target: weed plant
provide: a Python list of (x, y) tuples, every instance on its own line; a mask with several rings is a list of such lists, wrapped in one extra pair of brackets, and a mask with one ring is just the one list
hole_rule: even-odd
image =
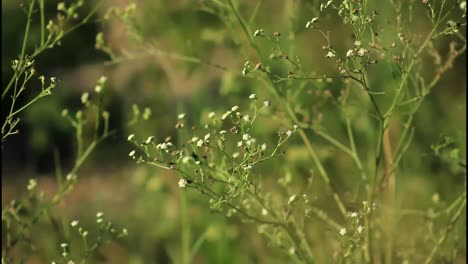
[[(116, 18), (125, 24), (129, 42), (137, 44), (121, 50), (111, 47), (104, 32), (97, 34), (95, 47), (109, 55), (108, 64), (124, 64), (129, 61), (151, 56), (221, 71), (225, 82), (230, 83), (223, 100), (214, 106), (207, 105), (199, 111), (186, 109), (177, 113), (170, 134), (146, 136), (147, 132), (135, 131), (126, 139), (133, 149), (127, 155), (141, 166), (154, 167), (157, 172), (167, 171), (176, 178), (182, 194), (182, 222), (181, 257), (172, 262), (192, 263), (205, 238), (203, 234), (193, 242), (185, 226), (189, 224), (187, 193), (199, 193), (207, 210), (255, 226), (273, 251), (280, 251), (289, 263), (454, 263), (467, 258), (459, 245), (466, 242), (466, 237), (460, 238), (466, 205), (466, 158), (463, 153), (465, 141), (456, 139), (456, 135), (447, 135), (426, 148), (447, 168), (443, 173), (465, 189), (456, 193), (453, 200), (442, 203), (436, 191), (424, 207), (413, 208), (405, 185), (411, 173), (422, 176), (431, 170), (411, 163), (420, 156), (414, 145), (417, 135), (428, 129), (415, 122), (436, 89), (445, 89), (440, 83), (466, 51), (466, 1), (439, 0), (435, 1), (360, 0), (326, 1), (286, 1), (280, 4), (283, 14), (272, 14), (270, 19), (281, 19), (284, 23), (276, 28), (258, 22), (257, 16), (268, 12), (265, 1), (206, 0), (194, 4), (197, 11), (217, 18), (224, 26), (214, 36), (236, 52), (236, 67), (231, 68), (218, 61), (213, 62), (191, 54), (164, 49), (145, 35), (145, 25), (138, 18), (138, 6), (134, 3), (122, 8), (112, 7), (103, 18), (105, 22)], [(36, 180), (29, 181), (27, 196), (2, 208), (2, 263), (14, 262), (35, 251), (30, 236), (32, 227), (41, 219), (48, 219), (59, 235), (55, 263), (80, 260), (85, 264), (105, 241), (127, 236), (127, 229), (117, 228), (97, 213), (97, 233), (91, 237), (78, 220), (69, 221), (66, 216), (52, 217), (51, 211), (76, 184), (78, 170), (97, 145), (115, 132), (109, 129), (109, 115), (101, 105), (106, 77), (100, 77), (93, 93), (84, 93), (81, 98), (84, 109), (73, 114), (64, 109), (62, 114), (76, 130), (77, 147), (76, 162), (65, 178), (57, 166), (58, 191), (50, 201), (36, 187)], [(12, 63), (13, 75), (2, 94), (2, 102), (10, 102), (11, 109), (3, 121), (2, 142), (18, 132), (19, 114), (38, 100), (52, 93), (57, 78), (38, 77), (42, 91), (21, 107), (14, 104), (37, 75), (33, 67), (36, 56), (59, 43), (62, 38), (91, 19), (99, 6), (98, 4), (81, 20), (75, 16), (83, 1), (68, 5), (59, 3), (57, 20), (45, 24), (44, 1), (31, 0), (27, 8), (28, 18), (21, 55)], [(29, 55), (25, 47), (33, 12), (39, 10), (42, 35), (38, 47)], [(315, 61), (324, 68), (315, 69), (308, 54), (301, 54), (300, 39), (310, 39)], [(130, 125), (149, 118), (152, 112), (148, 107), (142, 112), (135, 104)], [(82, 252), (73, 252), (72, 235), (82, 239)], [(84, 129), (90, 129), (92, 135), (86, 139)], [(93, 121), (92, 129), (86, 126), (88, 119)]]

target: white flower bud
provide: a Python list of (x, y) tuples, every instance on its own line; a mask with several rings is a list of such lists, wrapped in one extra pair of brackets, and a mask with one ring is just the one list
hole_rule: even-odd
[(179, 188), (185, 188), (187, 184), (187, 181), (184, 179), (180, 179), (178, 183)]

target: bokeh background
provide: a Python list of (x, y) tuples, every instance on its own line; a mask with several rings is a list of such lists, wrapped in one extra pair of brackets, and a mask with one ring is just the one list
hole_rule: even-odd
[[(93, 90), (96, 80), (102, 75), (108, 76), (105, 105), (110, 114), (111, 127), (120, 131), (99, 146), (80, 171), (78, 184), (56, 211), (62, 213), (70, 219), (78, 219), (85, 225), (92, 226), (96, 212), (101, 211), (116, 224), (129, 230), (129, 238), (107, 245), (102, 252), (106, 263), (166, 263), (178, 258), (181, 248), (181, 228), (183, 220), (188, 221), (193, 241), (203, 235), (205, 240), (194, 259), (194, 263), (288, 263), (285, 255), (269, 246), (258, 233), (256, 226), (209, 210), (206, 198), (189, 191), (185, 198), (187, 209), (185, 213), (181, 210), (181, 191), (177, 186), (178, 178), (173, 174), (136, 163), (127, 156), (132, 147), (125, 139), (132, 132), (143, 138), (153, 134), (160, 140), (174, 133), (174, 122), (178, 113), (185, 112), (194, 122), (211, 111), (222, 111), (234, 105), (246, 105), (248, 95), (254, 92), (265, 99), (269, 95), (259, 84), (240, 75), (247, 56), (239, 52), (238, 45), (221, 19), (203, 9), (203, 1), (182, 0), (164, 1), (148, 1), (138, 0), (136, 20), (139, 36), (133, 38), (125, 24), (118, 21), (85, 25), (64, 39), (60, 46), (46, 52), (36, 59), (36, 70), (47, 76), (57, 76), (59, 83), (52, 96), (44, 98), (23, 113), (20, 133), (9, 138), (2, 146), (2, 205), (25, 192), (28, 178), (38, 178), (39, 188), (50, 194), (56, 189), (54, 151), (59, 151), (61, 164), (64, 170), (71, 167), (75, 148), (73, 130), (61, 117), (62, 108), (79, 109), (81, 93)], [(426, 99), (415, 119), (416, 130), (413, 142), (403, 162), (399, 193), (404, 207), (422, 209), (442, 207), (455, 199), (464, 189), (464, 172), (449, 159), (445, 160), (435, 156), (430, 146), (439, 143), (444, 136), (451, 136), (464, 160), (466, 148), (466, 59), (464, 55), (456, 60), (454, 66)], [(305, 66), (319, 75), (334, 72), (334, 66), (325, 59), (322, 47), (325, 43), (317, 32), (304, 32), (303, 26), (317, 10), (320, 1), (295, 1), (301, 6), (294, 21), (289, 20), (285, 1), (263, 1), (253, 25), (268, 32), (280, 31), (286, 35), (291, 23), (296, 32), (296, 49)], [(26, 18), (17, 1), (2, 0), (2, 87), (6, 86), (12, 73), (10, 65), (20, 51)], [(141, 53), (118, 63), (105, 63), (110, 57), (94, 47), (97, 32), (103, 32), (108, 45), (116, 50), (134, 50), (139, 43), (152, 44), (166, 52), (199, 58), (205, 63), (194, 63), (162, 54)], [(354, 196), (353, 178), (347, 177), (349, 163), (335, 150), (319, 139), (313, 139), (321, 148), (321, 154), (340, 191), (349, 197)], [(397, 242), (415, 251), (424, 240), (425, 229), (419, 225), (422, 219), (413, 219), (401, 224)], [(56, 255), (57, 247), (50, 229), (39, 225), (35, 238), (42, 253), (29, 258), (27, 263), (47, 263), (48, 257)], [(324, 18), (337, 50), (345, 50), (353, 41), (350, 31), (335, 15)], [(309, 162), (298, 141), (292, 144), (287, 160), (296, 178), (305, 179)], [(415, 16), (412, 26), (417, 40), (426, 35), (431, 29), (421, 1), (414, 1)], [(394, 82), (388, 67), (380, 66), (370, 74), (370, 83), (380, 90), (390, 89)], [(131, 118), (131, 104), (152, 108), (151, 121), (130, 129), (125, 125)], [(329, 103), (324, 107), (324, 121), (340, 137), (345, 138), (344, 126), (334, 122), (336, 105)], [(369, 1), (379, 12), (379, 18), (383, 25), (395, 23), (392, 9), (383, 1)], [(262, 119), (255, 131), (268, 135), (265, 140), (274, 140), (274, 131), (281, 121)], [(459, 264), (466, 258), (464, 226), (456, 231)], [(280, 162), (272, 162), (265, 172), (273, 178), (280, 178), (285, 172)], [(329, 197), (317, 186), (314, 190), (317, 204), (326, 210)], [(364, 123), (356, 132), (366, 147), (373, 147), (366, 140), (368, 126)], [(448, 50), (450, 37), (442, 37), (435, 44), (444, 55)], [(100, 17), (109, 6), (126, 6), (130, 1), (110, 0), (105, 2)], [(247, 16), (255, 9), (256, 1), (246, 1), (240, 11)], [(342, 85), (339, 81), (324, 85), (337, 98)], [(38, 24), (34, 23), (28, 48), (33, 49), (38, 37)], [(57, 1), (46, 1), (49, 18), (56, 14)], [(422, 238), (405, 239), (405, 230), (411, 230)], [(206, 62), (222, 65), (225, 69), (208, 66)], [(314, 237), (313, 241), (319, 244), (327, 238)], [(436, 193), (441, 199), (435, 206), (433, 198)], [(314, 101), (312, 93), (301, 100)], [(389, 33), (381, 27), (382, 39)], [(317, 233), (322, 228), (317, 221)]]

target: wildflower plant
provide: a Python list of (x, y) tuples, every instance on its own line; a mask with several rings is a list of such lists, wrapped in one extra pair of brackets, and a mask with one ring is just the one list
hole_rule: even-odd
[[(76, 139), (76, 150), (74, 163), (66, 174), (62, 170), (59, 152), (55, 152), (56, 177), (57, 189), (54, 193), (47, 195), (40, 187), (36, 179), (29, 179), (24, 195), (18, 197), (2, 207), (2, 263), (15, 263), (22, 262), (29, 257), (45, 252), (38, 252), (34, 234), (35, 230), (39, 227), (49, 226), (61, 241), (57, 241), (60, 259), (51, 263), (73, 263), (79, 259), (81, 263), (86, 263), (104, 243), (127, 236), (127, 229), (118, 230), (116, 226), (98, 214), (97, 221), (98, 230), (93, 243), (89, 244), (88, 231), (84, 231), (83, 227), (78, 227), (78, 221), (72, 221), (71, 226), (67, 223), (67, 216), (61, 213), (57, 217), (55, 213), (59, 204), (64, 205), (66, 195), (73, 191), (78, 182), (78, 174), (84, 163), (99, 144), (116, 133), (116, 130), (111, 130), (109, 126), (110, 113), (104, 109), (103, 100), (107, 77), (102, 75), (98, 80), (93, 91), (83, 93), (79, 99), (83, 107), (75, 112), (64, 108), (61, 114), (64, 121), (74, 128)], [(34, 67), (37, 57), (44, 52), (61, 44), (62, 39), (80, 27), (90, 22), (100, 5), (96, 5), (88, 12), (83, 14), (81, 10), (85, 2), (80, 0), (66, 4), (62, 2), (58, 3), (56, 18), (50, 19), (46, 25), (45, 0), (29, 0), (26, 6), (27, 19), (21, 51), (17, 59), (12, 61), (12, 76), (2, 93), (2, 102), (9, 104), (9, 110), (3, 119), (2, 132), (2, 146), (10, 136), (19, 133), (20, 121), (19, 116), (25, 110), (33, 107), (35, 102), (46, 96), (50, 96), (58, 83), (57, 77), (46, 77), (37, 73)], [(32, 29), (33, 15), (38, 12), (40, 19), (40, 39), (31, 52), (26, 49)], [(76, 228), (83, 241), (83, 252), (77, 252), (73, 250), (71, 228)], [(38, 92), (34, 91), (35, 87), (39, 87)], [(88, 134), (88, 128), (93, 132)]]
[[(274, 245), (283, 249), (285, 254), (298, 263), (311, 263), (325, 260), (317, 251), (319, 246), (311, 244), (306, 231), (307, 219), (321, 219), (328, 227), (342, 246), (334, 261), (346, 263), (373, 263), (383, 257), (388, 264), (396, 258), (394, 234), (400, 208), (394, 208), (399, 170), (415, 134), (415, 118), (422, 104), (454, 62), (466, 49), (466, 39), (459, 29), (466, 26), (466, 1), (455, 4), (449, 1), (389, 1), (382, 4), (392, 12), (384, 12), (379, 5), (370, 1), (321, 1), (319, 6), (311, 9), (308, 20), (297, 21), (298, 4), (284, 3), (289, 22), (283, 31), (255, 25), (256, 15), (263, 10), (261, 0), (247, 19), (244, 13), (246, 5), (240, 1), (205, 1), (201, 8), (223, 21), (244, 58), (237, 73), (253, 85), (250, 110), (246, 112), (244, 105), (229, 107), (219, 112), (212, 112), (198, 124), (189, 125), (185, 115), (179, 115), (177, 123), (177, 137), (163, 140), (152, 137), (146, 139), (128, 138), (136, 146), (129, 156), (138, 162), (177, 172), (180, 177), (177, 185), (183, 189), (192, 189), (208, 197), (210, 207), (225, 212), (228, 217), (236, 213), (242, 218), (257, 223), (262, 234)], [(282, 196), (282, 206), (275, 204), (271, 187), (256, 166), (273, 158), (279, 162), (286, 162), (279, 154), (295, 146), (290, 139), (300, 143), (310, 159), (308, 184), (300, 190), (292, 184), (291, 172), (277, 181), (287, 194)], [(343, 197), (343, 192), (320, 148), (325, 146), (331, 147), (349, 159), (357, 194), (353, 199)], [(321, 61), (330, 65), (329, 72), (323, 75), (309, 69), (293, 44), (298, 34), (312, 34), (322, 38)], [(261, 140), (269, 135), (255, 135), (253, 127), (264, 125), (257, 120), (266, 107), (275, 107), (274, 115), (281, 112), (284, 130), (279, 132), (276, 145), (271, 146)], [(431, 254), (414, 258), (431, 264), (466, 204), (460, 200), (467, 195), (463, 192), (453, 206), (458, 208), (444, 234), (433, 247)], [(326, 186), (330, 199), (329, 208), (318, 208), (310, 199), (310, 191), (314, 184)], [(333, 28), (326, 24), (331, 15), (337, 17), (346, 33), (352, 36), (352, 42), (334, 44)], [(430, 31), (421, 35), (412, 27), (417, 11), (426, 14), (425, 23), (431, 23)], [(213, 66), (198, 59), (150, 48), (149, 54), (154, 51), (174, 59)], [(436, 45), (442, 36), (449, 37), (448, 55), (442, 56)], [(378, 72), (389, 71), (393, 74), (392, 84), (378, 84)], [(422, 73), (430, 70), (422, 63), (429, 57), (434, 59), (433, 75), (427, 76)], [(394, 14), (393, 23), (383, 22), (389, 17), (382, 17), (382, 13)], [(363, 210), (352, 210), (352, 204), (363, 202)], [(338, 91), (326, 88), (333, 83), (341, 87)], [(257, 102), (261, 97), (271, 98), (262, 105)], [(122, 53), (122, 59), (132, 59), (131, 53)], [(463, 157), (458, 163), (466, 174)], [(363, 125), (369, 128), (366, 134), (358, 127)], [(383, 226), (384, 218), (391, 219), (389, 225)], [(316, 176), (322, 181), (311, 184)], [(324, 114), (334, 119), (325, 121)], [(394, 131), (394, 126), (402, 129), (398, 133)], [(287, 165), (290, 171), (295, 164)], [(379, 248), (383, 242), (385, 250)], [(387, 235), (388, 241), (381, 241)]]
[[(109, 129), (109, 113), (103, 109), (101, 104), (106, 77), (102, 76), (96, 83), (100, 88), (91, 93), (85, 91), (80, 98), (83, 108), (72, 113), (67, 109), (62, 110), (62, 115), (75, 130), (76, 140), (76, 159), (71, 169), (64, 178), (61, 166), (59, 153), (55, 152), (57, 191), (48, 199), (44, 192), (40, 190), (36, 179), (30, 179), (27, 186), (27, 192), (25, 196), (12, 201), (9, 205), (2, 207), (2, 231), (6, 238), (6, 242), (2, 249), (2, 261), (9, 263), (15, 262), (19, 257), (24, 258), (35, 253), (32, 239), (34, 227), (45, 224), (47, 219), (55, 226), (59, 220), (64, 224), (67, 219), (66, 215), (60, 215), (58, 220), (51, 216), (59, 204), (64, 204), (66, 195), (73, 191), (77, 183), (79, 170), (95, 149), (100, 143), (117, 132)], [(97, 218), (98, 232), (95, 243), (88, 246), (87, 239), (88, 232), (79, 227), (78, 232), (83, 240), (84, 247), (81, 255), (82, 263), (86, 262), (104, 242), (124, 237), (127, 232), (118, 230), (111, 222), (103, 220), (102, 213), (98, 213)], [(70, 253), (70, 227), (76, 227), (78, 222), (74, 221), (71, 225), (57, 226), (55, 231), (67, 241), (61, 241), (62, 257), (57, 263), (65, 263), (70, 260)], [(91, 139), (87, 135), (87, 129), (91, 124), (92, 134)], [(92, 120), (92, 124), (88, 123)]]
[(277, 145), (268, 147), (266, 143), (258, 142), (251, 130), (258, 116), (262, 114), (265, 109), (272, 106), (267, 99), (261, 104), (254, 95), (249, 97), (251, 101), (250, 111), (242, 111), (238, 106), (234, 106), (222, 113), (211, 112), (206, 122), (202, 124), (200, 128), (188, 128), (185, 114), (179, 114), (175, 126), (178, 131), (177, 144), (173, 143), (172, 138), (168, 136), (163, 142), (156, 142), (153, 136), (140, 140), (136, 139), (133, 134), (128, 137), (129, 141), (135, 145), (136, 149), (131, 151), (128, 155), (139, 163), (144, 163), (165, 169), (177, 171), (181, 176), (178, 187), (185, 188), (193, 188), (210, 198), (210, 206), (215, 208), (225, 204), (230, 208), (237, 211), (241, 210), (237, 206), (235, 197), (240, 196), (247, 190), (255, 186), (257, 181), (252, 172), (258, 164), (281, 155), (281, 147), (293, 134), (298, 126), (278, 133)]
[[(138, 45), (120, 50), (111, 48), (104, 33), (97, 33), (95, 47), (109, 55), (110, 63), (119, 63), (147, 56), (157, 56), (221, 70), (231, 81), (231, 86), (239, 86), (240, 99), (229, 93), (221, 105), (208, 106), (199, 113), (189, 109), (173, 114), (173, 132), (163, 135), (142, 136), (135, 131), (126, 138), (132, 147), (127, 156), (138, 164), (169, 172), (174, 178), (171, 182), (183, 195), (190, 192), (201, 194), (207, 207), (213, 211), (254, 225), (270, 246), (277, 249), (293, 263), (413, 263), (455, 262), (458, 248), (450, 249), (447, 242), (460, 243), (457, 226), (466, 208), (466, 190), (460, 191), (453, 200), (442, 203), (438, 192), (431, 196), (428, 209), (411, 209), (411, 198), (404, 197), (408, 173), (406, 169), (413, 166), (416, 174), (424, 174), (430, 171), (411, 162), (422, 160), (420, 152), (440, 160), (454, 180), (466, 184), (466, 160), (461, 151), (463, 143), (448, 136), (424, 150), (413, 148), (418, 133), (424, 133), (417, 121), (424, 104), (441, 85), (442, 79), (466, 51), (466, 36), (462, 31), (466, 26), (466, 1), (397, 1), (335, 0), (310, 2), (284, 1), (284, 24), (267, 25), (257, 18), (267, 1), (257, 1), (252, 11), (247, 1), (226, 1), (210, 0), (197, 3), (196, 9), (218, 18), (224, 25), (223, 38), (238, 57), (234, 68), (224, 66), (222, 61), (211, 62), (196, 56), (162, 49), (153, 41), (146, 40), (136, 15), (138, 8), (134, 3), (122, 8), (110, 8), (104, 18), (107, 22), (114, 17), (126, 25), (128, 36)], [(77, 161), (54, 201), (60, 201), (74, 186), (78, 169), (98, 143), (112, 134), (108, 127), (109, 114), (99, 104), (107, 79), (99, 79), (93, 92), (84, 93), (80, 99), (85, 110), (70, 114), (67, 110), (62, 113), (77, 130)], [(27, 224), (20, 224), (17, 230), (16, 203), (4, 210), (4, 222), (12, 237), (27, 237)], [(4, 93), (22, 79), (30, 80), (34, 56), (27, 60), (25, 54), (12, 64), (18, 71)], [(86, 250), (81, 256), (86, 261), (95, 249), (87, 238), (89, 233), (76, 221), (66, 224), (77, 230)], [(127, 230), (116, 229), (98, 214), (96, 221), (100, 231), (110, 233), (112, 239), (124, 236)], [(70, 241), (58, 241), (62, 261), (76, 261)], [(89, 145), (82, 138), (87, 115), (94, 115), (95, 131)], [(2, 139), (14, 133), (17, 110), (11, 110), (2, 130)], [(148, 119), (154, 109), (141, 109), (134, 104), (131, 124)], [(58, 5), (63, 17), (74, 19), (77, 6)], [(413, 222), (416, 228), (407, 232), (413, 235), (402, 238), (399, 234), (402, 222)], [(45, 77), (41, 79), (44, 93), (49, 93), (56, 81), (47, 83)], [(312, 51), (299, 46), (301, 38), (318, 47)], [(39, 184), (32, 179), (27, 186), (29, 193), (35, 193)], [(193, 252), (182, 258), (186, 264), (193, 258)], [(182, 247), (187, 248), (190, 241), (183, 235)], [(99, 234), (94, 245), (100, 246), (103, 240)], [(24, 203), (41, 201), (40, 195)], [(15, 87), (13, 98), (22, 94)], [(9, 240), (7, 250), (16, 245)], [(202, 240), (197, 240), (193, 248), (198, 248)]]
[[(19, 115), (37, 101), (46, 96), (51, 95), (54, 88), (57, 84), (57, 77), (47, 77), (37, 72), (35, 68), (36, 58), (46, 51), (55, 47), (61, 45), (61, 40), (72, 32), (86, 24), (93, 22), (92, 18), (98, 10), (99, 4), (95, 5), (91, 10), (83, 14), (83, 10), (84, 0), (78, 0), (67, 5), (63, 2), (58, 2), (56, 17), (50, 19), (46, 18), (45, 0), (29, 0), (26, 6), (24, 6), (27, 17), (26, 26), (21, 47), (21, 51), (17, 58), (12, 61), (11, 66), (13, 71), (7, 84), (2, 90), (2, 103), (8, 104), (11, 107), (5, 115), (2, 112), (2, 147), (4, 141), (10, 136), (18, 133), (20, 120)], [(27, 49), (32, 34), (31, 24), (35, 22), (34, 19), (36, 11), (39, 13), (40, 23), (40, 39), (33, 50)], [(36, 90), (32, 86), (41, 88)], [(20, 101), (22, 104), (18, 105)]]

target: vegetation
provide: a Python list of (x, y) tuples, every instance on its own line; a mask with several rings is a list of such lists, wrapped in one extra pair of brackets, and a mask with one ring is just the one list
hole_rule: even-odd
[[(120, 6), (111, 1), (47, 3), (42, 0), (29, 0), (19, 7), (27, 14), (5, 28), (2, 39), (15, 38), (3, 53), (2, 160), (7, 166), (2, 172), (2, 238), (2, 263), (307, 263), (464, 263), (466, 259), (466, 190), (466, 91), (465, 87), (466, 1), (378, 1), (356, 0), (330, 1), (182, 1), (176, 2), (143, 1)], [(4, 17), (13, 17), (19, 6), (5, 3)]]

